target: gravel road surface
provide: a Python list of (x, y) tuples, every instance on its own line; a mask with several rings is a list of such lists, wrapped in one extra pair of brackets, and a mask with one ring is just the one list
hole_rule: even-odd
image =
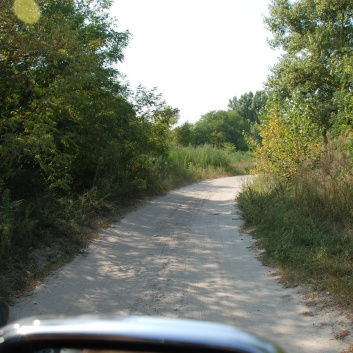
[(242, 217), (235, 203), (235, 199), (243, 184), (249, 181), (250, 177), (242, 176), (203, 181), (177, 190), (149, 202), (129, 214), (119, 222), (104, 230), (99, 238), (93, 241), (85, 254), (79, 256), (49, 277), (28, 296), (20, 299), (12, 309), (16, 318), (35, 315), (54, 314), (110, 313), (128, 315), (144, 315), (188, 318), (214, 321), (233, 325), (270, 339), (278, 344), (288, 353), (311, 352), (329, 353), (341, 351), (349, 342), (349, 335), (342, 340), (334, 339), (335, 334), (343, 336), (350, 324), (345, 317), (336, 312), (305, 301), (298, 288), (294, 289), (283, 288), (276, 280), (274, 269), (263, 266), (257, 259), (258, 251), (249, 249), (254, 242), (251, 237), (241, 232)]

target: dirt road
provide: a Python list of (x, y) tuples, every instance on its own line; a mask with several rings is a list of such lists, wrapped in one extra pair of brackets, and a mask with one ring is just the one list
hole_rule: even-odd
[(30, 295), (18, 301), (14, 308), (15, 317), (53, 313), (70, 314), (93, 313), (135, 314), (189, 318), (216, 321), (234, 325), (273, 340), (289, 353), (306, 352), (315, 353), (340, 352), (347, 344), (349, 337), (343, 341), (334, 339), (334, 335), (347, 328), (347, 321), (336, 313), (306, 306), (297, 289), (285, 289), (277, 283), (271, 268), (262, 266), (256, 259), (257, 252), (249, 248), (254, 240), (241, 232), (242, 218), (235, 204), (235, 198), (242, 185), (250, 177), (233, 177), (201, 182), (175, 191), (149, 202), (110, 228), (102, 231), (102, 235), (92, 243), (85, 255), (79, 257), (51, 276)]

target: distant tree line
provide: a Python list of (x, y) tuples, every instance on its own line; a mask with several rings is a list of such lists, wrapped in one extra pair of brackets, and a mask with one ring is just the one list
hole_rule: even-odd
[(195, 123), (191, 123), (187, 122), (173, 129), (173, 138), (175, 142), (183, 146), (198, 146), (208, 144), (220, 148), (233, 146), (234, 150), (247, 151), (249, 148), (246, 138), (250, 136), (257, 141), (259, 137), (255, 126), (259, 123), (259, 118), (263, 111), (267, 100), (267, 95), (265, 91), (257, 91), (255, 94), (251, 92), (243, 94), (240, 98), (234, 97), (228, 101), (228, 110), (211, 111), (202, 116), (200, 120)]

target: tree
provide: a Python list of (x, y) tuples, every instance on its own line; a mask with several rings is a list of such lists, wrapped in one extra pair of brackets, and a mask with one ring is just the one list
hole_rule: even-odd
[(194, 133), (193, 128), (193, 124), (189, 123), (190, 122), (186, 122), (180, 126), (176, 127), (173, 131), (173, 141), (178, 144), (183, 146), (186, 147), (192, 144), (194, 139), (193, 135)]
[(0, 25), (4, 31), (0, 33), (0, 68), (3, 78), (0, 83), (0, 166), (5, 186), (21, 198), (34, 197), (46, 191), (59, 194), (79, 194), (96, 186), (109, 185), (109, 192), (146, 188), (147, 174), (151, 172), (155, 161), (167, 155), (169, 132), (171, 126), (177, 122), (178, 110), (169, 106), (155, 90), (148, 91), (140, 86), (134, 91), (120, 81), (120, 75), (115, 64), (123, 59), (123, 50), (129, 41), (129, 31), (121, 32), (117, 30), (116, 19), (109, 17), (109, 9), (112, 2), (108, 0), (38, 0), (41, 15), (37, 23), (23, 23), (12, 11), (12, 1), (2, 3), (0, 9)]
[[(267, 83), (269, 98), (261, 121), (260, 132), (262, 139), (262, 145), (257, 152), (261, 156), (266, 170), (290, 178), (304, 165), (315, 168), (320, 157), (328, 155), (328, 136), (336, 137), (342, 135), (340, 140), (344, 141), (342, 155), (352, 155), (352, 92), (352, 52), (351, 45), (353, 41), (353, 2), (346, 0), (272, 0), (270, 7), (270, 15), (265, 21), (274, 36), (270, 42), (272, 47), (281, 49), (283, 53), (278, 64), (274, 66)], [(323, 143), (323, 149), (319, 149), (319, 142)], [(334, 172), (339, 175), (340, 170)], [(345, 170), (348, 175), (351, 171)]]
[(194, 134), (193, 136), (195, 145), (210, 144), (216, 147), (221, 148), (226, 143), (231, 143), (235, 145), (238, 150), (248, 150), (247, 145), (243, 135), (244, 130), (248, 129), (248, 124), (237, 111), (224, 111), (221, 110), (217, 111), (212, 111), (202, 116), (200, 120), (195, 124), (193, 130)]
[(245, 93), (238, 99), (236, 96), (229, 100), (228, 105), (228, 111), (219, 110), (217, 111), (211, 111), (203, 115), (200, 120), (193, 124), (186, 123), (181, 126), (174, 129), (173, 134), (174, 141), (185, 146), (191, 144), (195, 146), (206, 144), (210, 144), (216, 147), (220, 148), (228, 144), (235, 145), (237, 150), (245, 151), (249, 149), (245, 136), (258, 140), (259, 138), (258, 133), (254, 127), (259, 121), (259, 116), (263, 113), (267, 98), (267, 93), (264, 91), (258, 91), (254, 94), (251, 92)]
[(256, 119), (254, 121), (255, 123), (259, 123), (259, 117), (263, 114), (266, 104), (268, 97), (268, 95), (266, 91), (264, 90), (260, 90), (262, 91), (256, 91), (254, 97), (253, 95), (252, 104), (251, 108), (255, 111), (256, 115)]
[(233, 98), (229, 100), (228, 108), (231, 110), (237, 111), (244, 119), (250, 122), (254, 122), (257, 121), (257, 115), (255, 110), (253, 106), (253, 102), (254, 94), (251, 92), (243, 94), (239, 99), (237, 97), (233, 97)]
[(263, 91), (256, 91), (254, 95), (251, 91), (242, 95), (239, 99), (236, 96), (229, 100), (228, 109), (235, 112), (240, 116), (241, 116), (245, 123), (243, 127), (242, 136), (246, 138), (241, 143), (243, 147), (246, 139), (247, 150), (249, 148), (248, 144), (253, 145), (260, 144), (261, 140), (257, 127), (260, 121), (260, 117), (264, 112), (265, 107), (268, 96), (266, 91), (262, 90)]
[(269, 97), (269, 101), (266, 110), (262, 116), (261, 123), (258, 128), (263, 142), (258, 147), (255, 152), (259, 160), (257, 167), (257, 171), (271, 173), (275, 174), (277, 178), (287, 181), (291, 179), (300, 169), (305, 161), (310, 161), (315, 162), (319, 156), (321, 131), (319, 127), (308, 119), (309, 107), (301, 102), (301, 96), (294, 96), (292, 101), (283, 101), (280, 97), (273, 94)]
[[(114, 23), (108, 16), (109, 2), (101, 0), (88, 2), (43, 0), (38, 2), (42, 12), (40, 20), (32, 25), (28, 25), (19, 20), (12, 11), (9, 1), (1, 6), (1, 22), (7, 26), (7, 30), (1, 33), (0, 51), (2, 55), (0, 61), (0, 69), (4, 75), (0, 85), (0, 145), (0, 162), (4, 180), (7, 186), (24, 195), (43, 190), (43, 186), (69, 191), (73, 185), (80, 185), (73, 182), (82, 179), (82, 172), (94, 169), (97, 159), (95, 155), (103, 144), (109, 144), (107, 137), (113, 133), (120, 135), (117, 124), (110, 124), (119, 121), (119, 127), (126, 126), (125, 120), (132, 111), (119, 95), (120, 86), (115, 77), (119, 74), (112, 65), (123, 58), (122, 50), (127, 45), (129, 36), (128, 32), (119, 32), (114, 29)], [(119, 120), (119, 112), (122, 105), (131, 112), (124, 111), (124, 118)], [(87, 175), (88, 179), (92, 172)]]
[(290, 101), (294, 95), (300, 94), (302, 101), (308, 103), (310, 117), (315, 124), (319, 125), (325, 135), (335, 122), (339, 108), (334, 94), (342, 88), (351, 90), (352, 88), (347, 81), (342, 81), (342, 77), (336, 70), (337, 65), (346, 54), (351, 55), (351, 46), (353, 39), (353, 3), (349, 0), (299, 0), (295, 1), (285, 0), (273, 0), (270, 6), (270, 15), (265, 19), (268, 29), (273, 33), (273, 39), (269, 42), (273, 48), (279, 48), (284, 52), (279, 63), (272, 70), (272, 74), (267, 82), (270, 90), (279, 93), (282, 98)]
[(267, 97), (267, 93), (264, 91), (257, 91), (254, 95), (251, 91), (242, 95), (239, 99), (236, 97), (229, 99), (228, 110), (232, 110), (236, 111), (242, 116), (244, 120), (248, 121), (251, 125), (259, 122), (259, 115), (262, 113), (266, 103)]

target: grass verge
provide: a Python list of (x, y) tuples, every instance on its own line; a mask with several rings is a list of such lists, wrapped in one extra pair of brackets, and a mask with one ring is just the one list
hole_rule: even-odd
[(238, 201), (247, 222), (247, 230), (260, 241), (261, 245), (265, 250), (263, 260), (265, 264), (273, 265), (281, 269), (283, 281), (290, 286), (305, 284), (313, 285), (316, 290), (330, 292), (341, 306), (353, 308), (353, 226), (351, 208), (351, 200), (347, 200), (348, 193), (342, 191), (342, 184), (338, 185), (337, 180), (332, 180), (320, 172), (324, 168), (320, 168), (300, 175), (289, 183), (285, 184), (272, 177), (261, 176), (255, 179), (254, 183), (248, 186), (241, 192)]

